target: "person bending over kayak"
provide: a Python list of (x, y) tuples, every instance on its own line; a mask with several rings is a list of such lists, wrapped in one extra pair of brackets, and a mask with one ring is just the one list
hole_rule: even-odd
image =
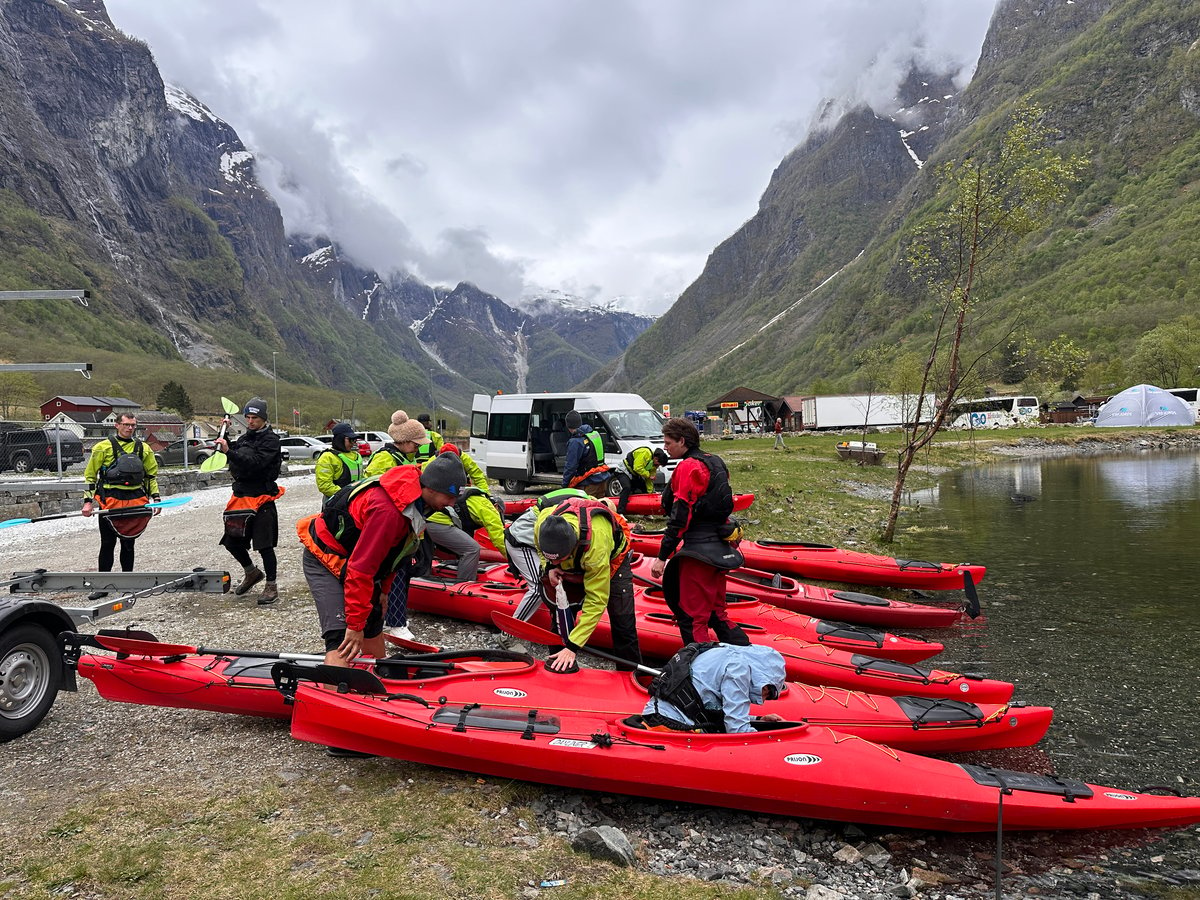
[(583, 491), (572, 488), (559, 488), (544, 495), (505, 528), (504, 552), (509, 564), (509, 569), (519, 575), (526, 583), (526, 592), (513, 615), (517, 620), (530, 621), (543, 603), (550, 610), (552, 619), (556, 616), (556, 602), (550, 600), (544, 588), (542, 580), (542, 559), (535, 544), (534, 529), (541, 511), (553, 508), (567, 498), (587, 499), (588, 495)]
[[(679, 731), (701, 731), (711, 733), (740, 733), (754, 731), (749, 706), (778, 698), (785, 686), (785, 663), (781, 654), (773, 648), (755, 645), (747, 646), (711, 642), (689, 645), (676, 653), (650, 685), (651, 698), (643, 710), (643, 722), (647, 727)], [(757, 717), (765, 721), (780, 722), (783, 718), (775, 713)]]
[(453, 505), (431, 515), (428, 520), (428, 535), (436, 546), (454, 555), (457, 559), (455, 582), (474, 582), (477, 578), (482, 548), (475, 538), (476, 529), (485, 528), (495, 548), (501, 553), (505, 553), (505, 533), (502, 513), (486, 489), (479, 488), (471, 473), (472, 466), (479, 471), (472, 460), (470, 466), (466, 465), (470, 457), (453, 444), (445, 444), (439, 454), (423, 465), (427, 467), (443, 457), (458, 457), (462, 463), (468, 478), (472, 483), (461, 492)]
[(619, 670), (632, 670), (641, 660), (636, 627), (632, 574), (628, 558), (630, 547), (628, 523), (606, 503), (589, 499), (569, 498), (552, 508), (541, 511), (534, 526), (534, 539), (537, 549), (547, 563), (544, 585), (549, 595), (556, 596), (561, 586), (571, 607), (555, 617), (556, 628), (566, 647), (548, 657), (546, 664), (556, 672), (575, 671), (576, 648), (586, 645), (606, 610), (611, 628), (613, 652), (628, 663), (616, 665)]
[(667, 464), (669, 457), (663, 449), (643, 446), (634, 449), (627, 454), (624, 461), (623, 486), (617, 505), (617, 512), (624, 515), (632, 494), (653, 494), (655, 479), (659, 468)]
[(379, 476), (349, 485), (327, 500), (321, 513), (302, 518), (295, 527), (304, 549), (301, 566), (317, 607), (319, 621), (326, 647), (325, 664), (347, 667), (354, 658), (366, 654), (377, 658), (385, 656), (383, 629), (386, 598), (397, 569), (417, 551), (425, 529), (427, 515), (451, 505), (468, 481), (458, 458), (442, 456), (423, 470), (415, 466), (396, 466)]

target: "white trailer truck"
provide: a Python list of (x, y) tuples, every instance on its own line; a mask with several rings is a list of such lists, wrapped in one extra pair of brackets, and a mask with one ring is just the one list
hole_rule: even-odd
[[(915, 420), (919, 396), (914, 395), (871, 394), (810, 396), (801, 398), (802, 428), (813, 430), (848, 429), (870, 427), (892, 427), (906, 425)], [(935, 411), (935, 400), (933, 394), (927, 394), (921, 406), (920, 421), (931, 421)]]

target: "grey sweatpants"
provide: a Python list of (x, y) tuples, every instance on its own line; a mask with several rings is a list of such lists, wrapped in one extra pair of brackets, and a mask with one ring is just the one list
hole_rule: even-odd
[(456, 582), (475, 581), (478, 573), (481, 550), (480, 546), (473, 537), (455, 526), (430, 522), (426, 523), (426, 532), (437, 546), (447, 550), (458, 557), (458, 562)]

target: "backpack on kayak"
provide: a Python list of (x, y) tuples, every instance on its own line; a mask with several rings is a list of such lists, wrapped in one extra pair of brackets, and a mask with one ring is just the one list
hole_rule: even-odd
[(689, 643), (674, 654), (649, 684), (647, 693), (657, 701), (661, 700), (669, 703), (686, 715), (704, 732), (719, 733), (724, 731), (724, 711), (705, 708), (691, 677), (692, 664), (700, 654), (719, 646), (720, 642)]

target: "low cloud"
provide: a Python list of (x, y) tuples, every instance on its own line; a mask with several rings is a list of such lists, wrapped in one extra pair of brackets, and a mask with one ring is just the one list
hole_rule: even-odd
[(440, 284), (468, 281), (509, 300), (542, 288), (561, 289), (659, 314), (699, 273), (711, 249), (752, 215), (774, 167), (805, 136), (824, 97), (886, 106), (913, 59), (968, 73), (978, 55), (995, 0), (762, 0), (748, 5), (704, 0), (612, 0), (608, 3), (463, 0), (447, 3), (376, 0), (240, 0), (234, 17), (226, 4), (107, 0), (117, 27), (148, 42), (167, 80), (187, 89), (232, 125), (259, 159), (263, 182), (278, 200), (289, 230), (332, 235), (355, 260), (382, 271), (407, 270)]

